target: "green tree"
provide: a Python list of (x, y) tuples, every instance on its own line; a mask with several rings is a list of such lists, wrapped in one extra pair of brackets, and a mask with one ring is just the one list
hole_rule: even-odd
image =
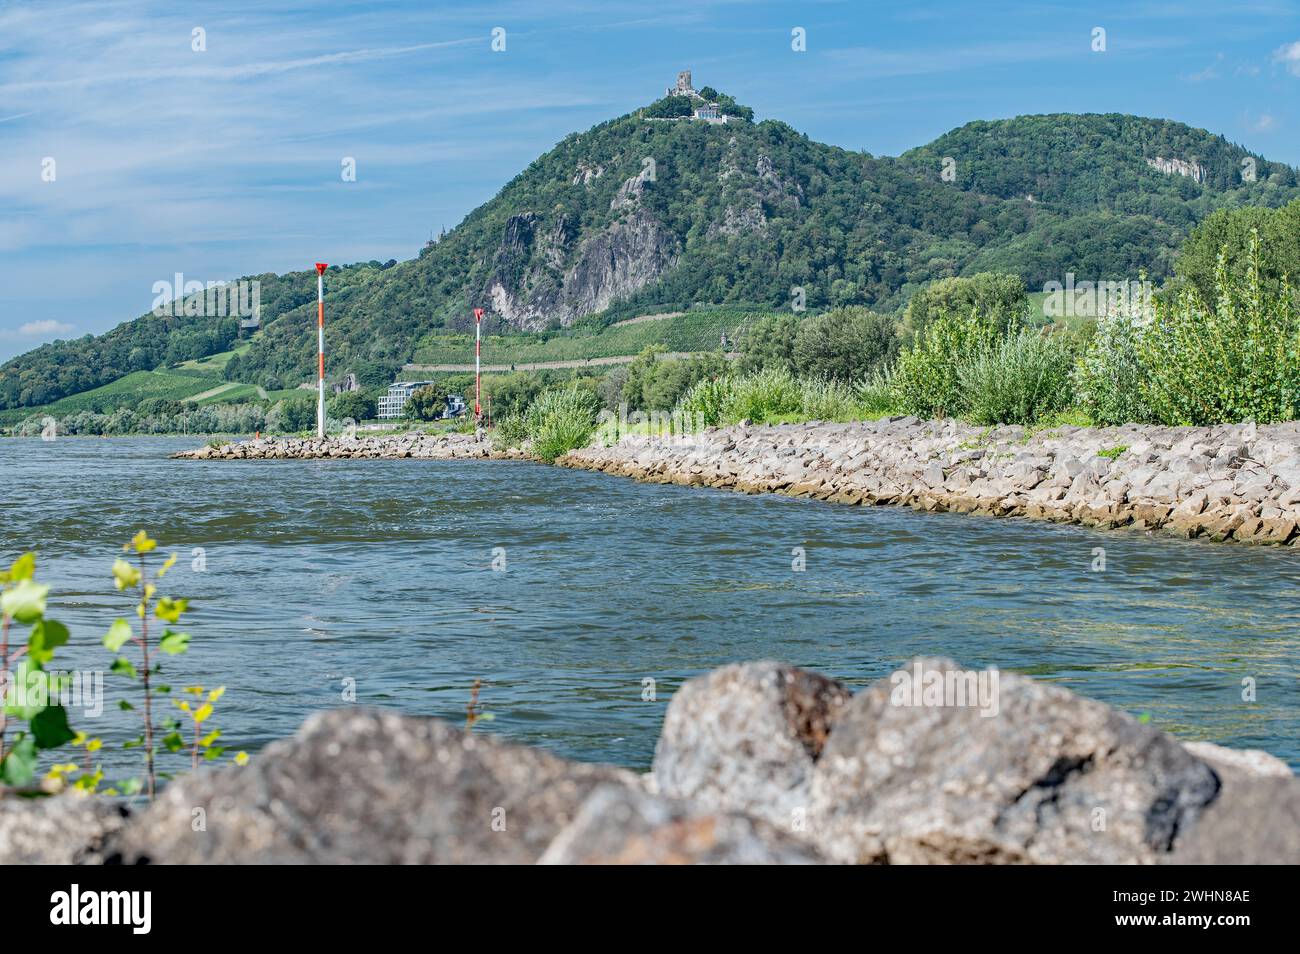
[(805, 376), (825, 378), (848, 383), (862, 380), (881, 363), (890, 361), (895, 357), (898, 347), (898, 329), (894, 319), (859, 307), (837, 308), (807, 319), (799, 328), (794, 343), (794, 363), (799, 373)]
[(761, 319), (743, 332), (739, 344), (741, 352), (739, 368), (743, 374), (765, 369), (779, 369), (790, 371), (795, 369), (795, 343), (802, 317), (793, 313), (771, 315)]
[(951, 416), (961, 412), (962, 404), (958, 368), (965, 360), (992, 346), (997, 339), (997, 332), (992, 320), (973, 309), (965, 315), (949, 312), (941, 314), (929, 323), (913, 344), (901, 352), (894, 374), (893, 384), (897, 392), (900, 406), (904, 412), (923, 418)]
[(405, 406), (405, 416), (418, 420), (429, 421), (439, 419), (447, 407), (447, 391), (442, 384), (435, 382), (418, 389), (412, 393)]
[(311, 429), (316, 425), (316, 412), (317, 404), (315, 399), (306, 397), (301, 398), (295, 397), (280, 401), (273, 410), (278, 410), (278, 424), (280, 430), (290, 433)]
[(1263, 278), (1260, 236), (1252, 232), (1245, 267), (1230, 267), (1228, 248), (1221, 252), (1216, 271), (1216, 295), (1213, 306), (1206, 303), (1194, 287), (1183, 290), (1173, 302), (1157, 303), (1155, 318), (1143, 332), (1139, 347), (1140, 360), (1147, 370), (1145, 382), (1146, 399), (1156, 418), (1166, 424), (1212, 425), (1253, 420), (1261, 424), (1295, 419), (1300, 412), (1300, 310), (1287, 282), (1272, 291)]
[(946, 278), (931, 283), (915, 293), (909, 302), (905, 314), (905, 325), (912, 335), (921, 333), (940, 314), (967, 314), (973, 309), (990, 320), (1001, 331), (1015, 328), (1024, 321), (1028, 312), (1028, 301), (1024, 281), (1017, 275), (986, 272), (967, 277)]
[(1273, 209), (1249, 206), (1216, 212), (1194, 230), (1183, 245), (1175, 267), (1177, 276), (1192, 286), (1205, 301), (1213, 301), (1217, 295), (1216, 279), (1219, 256), (1225, 254), (1229, 271), (1244, 272), (1250, 267), (1252, 235), (1259, 234), (1258, 263), (1260, 279), (1265, 289), (1275, 291), (1285, 276), (1294, 290), (1300, 283), (1300, 199), (1284, 207)]
[(334, 396), (329, 403), (330, 416), (337, 420), (345, 420), (350, 419), (357, 422), (372, 419), (376, 416), (376, 407), (374, 401), (367, 397), (361, 392), (343, 392)]

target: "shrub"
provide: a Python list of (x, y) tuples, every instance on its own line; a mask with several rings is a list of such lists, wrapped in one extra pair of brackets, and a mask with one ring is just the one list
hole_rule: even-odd
[(846, 307), (835, 309), (806, 319), (799, 328), (794, 343), (794, 360), (797, 371), (803, 376), (848, 382), (861, 379), (883, 361), (893, 360), (898, 348), (898, 328), (893, 318), (875, 313), (860, 307)]
[(629, 365), (621, 393), (629, 408), (637, 410), (665, 410), (673, 408), (687, 390), (699, 380), (720, 375), (727, 371), (727, 361), (722, 355), (715, 353), (700, 353), (687, 358), (665, 358), (662, 346), (652, 346), (642, 351)]
[(894, 384), (900, 410), (921, 418), (940, 417), (961, 411), (957, 370), (958, 364), (968, 356), (990, 346), (995, 339), (996, 331), (992, 321), (972, 311), (963, 316), (947, 312), (935, 318), (911, 346), (903, 350), (894, 369)]
[(964, 416), (972, 423), (983, 425), (1012, 424), (1030, 424), (1069, 406), (1073, 398), (1071, 376), (1075, 355), (1064, 336), (1022, 329), (968, 355), (957, 366), (957, 376)]
[(599, 402), (591, 390), (572, 384), (566, 387), (545, 391), (529, 407), (525, 415), (523, 428), (527, 438), (532, 442), (533, 454), (550, 463), (568, 451), (588, 444), (595, 430)]
[(844, 422), (858, 418), (859, 408), (854, 389), (845, 383), (833, 380), (807, 379), (801, 382), (801, 402), (800, 413), (805, 418), (811, 420)]
[(733, 379), (731, 393), (725, 404), (723, 418), (726, 423), (734, 423), (743, 420), (762, 423), (787, 415), (798, 413), (803, 405), (803, 388), (799, 381), (788, 371), (777, 369), (768, 369)]
[[(523, 414), (509, 414), (495, 422), (491, 435), (492, 442), (497, 449), (517, 447), (526, 439), (527, 433)], [(463, 415), (468, 419), (471, 415)]]
[(729, 376), (724, 375), (698, 381), (682, 396), (677, 408), (685, 420), (695, 425), (704, 427), (717, 426), (723, 423), (727, 405), (733, 393), (733, 379)]
[(1137, 316), (1127, 312), (1121, 312), (1100, 322), (1076, 366), (1074, 380), (1077, 399), (1093, 421), (1102, 426), (1144, 422), (1150, 419), (1151, 413), (1144, 399), (1147, 373), (1139, 353), (1141, 329)]
[(294, 433), (312, 428), (316, 425), (316, 400), (311, 397), (296, 397), (285, 399), (274, 405), (266, 417), (266, 427), (270, 431)]
[(1300, 408), (1300, 313), (1286, 279), (1276, 292), (1268, 291), (1261, 275), (1259, 235), (1253, 232), (1245, 275), (1229, 270), (1227, 249), (1220, 252), (1215, 279), (1217, 301), (1210, 308), (1193, 288), (1183, 290), (1172, 303), (1158, 304), (1154, 321), (1142, 334), (1139, 356), (1148, 369), (1146, 395), (1153, 417), (1163, 423), (1202, 425), (1249, 420), (1263, 423), (1295, 419)]
[(894, 370), (892, 365), (884, 365), (877, 368), (857, 386), (857, 400), (860, 413), (869, 418), (876, 418), (891, 414), (899, 409)]

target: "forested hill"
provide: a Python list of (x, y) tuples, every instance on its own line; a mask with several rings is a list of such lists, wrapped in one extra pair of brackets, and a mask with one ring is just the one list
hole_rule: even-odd
[[(879, 158), (812, 141), (782, 121), (749, 122), (747, 109), (726, 99), (734, 113), (726, 124), (663, 117), (676, 113), (661, 102), (568, 137), (521, 172), (452, 231), (408, 262), (332, 268), (326, 277), (333, 375), (355, 372), (374, 383), (396, 372), (426, 334), (471, 324), (471, 307), (485, 308), (487, 330), (535, 330), (702, 303), (789, 304), (793, 289), (801, 289), (809, 309), (852, 302), (894, 310), (922, 283), (990, 269), (1018, 273), (1032, 289), (1072, 271), (1082, 279), (1132, 278), (1143, 268), (1156, 280), (1170, 274), (1174, 253), (1193, 225), (1217, 208), (1241, 204), (1278, 206), (1300, 194), (1295, 170), (1250, 154), (1220, 137), (1173, 122), (1118, 115), (1055, 115), (968, 124), (898, 158)], [(160, 318), (149, 315), (100, 336), (47, 345), (0, 366), (0, 408), (36, 406), (113, 380), (127, 373), (228, 350), (239, 330), (230, 319)], [(315, 373), (314, 275), (262, 276), (262, 331), (224, 367), (227, 379), (290, 386)]]

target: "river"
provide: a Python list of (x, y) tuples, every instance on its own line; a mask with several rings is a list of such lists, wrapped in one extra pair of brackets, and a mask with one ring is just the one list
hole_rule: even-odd
[[(38, 551), (38, 578), (52, 586), (50, 615), (70, 625), (73, 640), (57, 654), (56, 669), (104, 670), (111, 657), (98, 641), (115, 617), (131, 615), (130, 599), (114, 589), (109, 567), (131, 534), (143, 527), (180, 558), (161, 591), (191, 598), (189, 653), (162, 659), (166, 683), (228, 687), (213, 719), (227, 745), (252, 751), (292, 732), (312, 711), (357, 702), (462, 721), (474, 679), (484, 680), (479, 703), (494, 719), (479, 728), (581, 759), (647, 769), (667, 702), (683, 679), (728, 662), (772, 657), (828, 673), (858, 687), (888, 674), (915, 654), (947, 654), (967, 665), (1025, 672), (1122, 708), (1182, 738), (1262, 748), (1300, 766), (1300, 553), (1036, 523), (643, 484), (599, 474), (516, 462), (350, 461), (171, 461), (167, 454), (199, 444), (195, 438), (0, 440), (0, 515), (5, 563), (27, 547)], [(138, 733), (138, 713), (119, 710), (118, 699), (138, 700), (137, 686), (109, 674), (102, 715), (71, 711), (73, 725), (103, 739), (110, 779), (138, 771), (139, 753), (120, 744)], [(1255, 701), (1243, 701), (1243, 679), (1254, 685)], [(162, 763), (181, 770), (186, 760), (168, 754)]]

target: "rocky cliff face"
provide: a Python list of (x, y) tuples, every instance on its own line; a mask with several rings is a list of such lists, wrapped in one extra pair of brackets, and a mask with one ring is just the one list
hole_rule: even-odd
[[(565, 327), (581, 316), (605, 309), (618, 300), (650, 284), (676, 263), (681, 246), (677, 239), (640, 201), (646, 180), (645, 172), (624, 181), (611, 201), (609, 210), (617, 215), (607, 226), (583, 238), (576, 218), (562, 213), (551, 222), (532, 211), (516, 214), (507, 221), (482, 298), (490, 302), (492, 311), (506, 324), (522, 330), (540, 330), (555, 322)], [(588, 169), (578, 169), (574, 181), (592, 181), (599, 176)]]

